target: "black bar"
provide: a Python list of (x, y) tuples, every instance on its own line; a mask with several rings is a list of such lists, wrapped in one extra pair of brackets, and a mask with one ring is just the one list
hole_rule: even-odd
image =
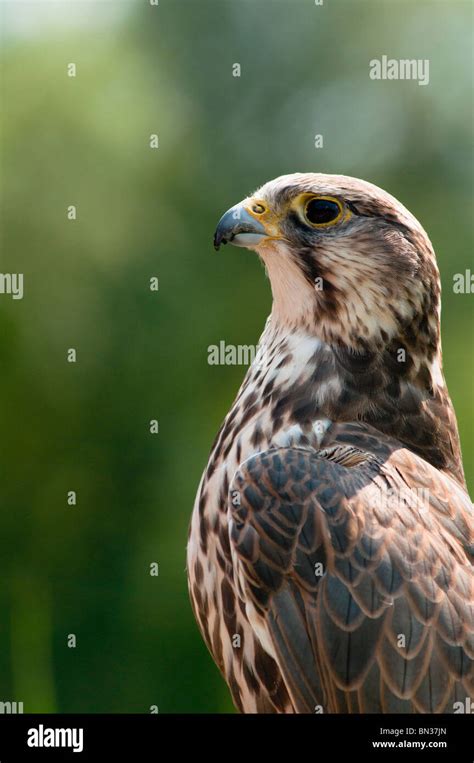
[[(329, 755), (336, 760), (345, 755), (349, 761), (358, 757), (385, 760), (389, 757), (394, 760), (402, 753), (420, 761), (449, 760), (455, 763), (473, 762), (473, 715), (342, 715), (257, 716), (225, 715), (42, 715), (0, 715), (0, 763), (20, 763), (24, 761), (110, 761), (122, 759), (143, 763), (186, 754), (225, 761), (228, 756), (245, 756), (244, 760), (261, 754), (267, 756), (274, 751), (281, 754), (284, 748), (292, 753), (292, 759), (308, 758), (308, 763), (316, 763)], [(72, 745), (54, 747), (46, 746), (49, 742)], [(28, 746), (28, 740), (32, 743), (43, 743), (42, 747)]]

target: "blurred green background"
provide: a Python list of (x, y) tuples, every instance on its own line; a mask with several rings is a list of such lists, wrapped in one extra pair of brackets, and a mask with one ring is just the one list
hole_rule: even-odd
[[(443, 328), (445, 371), (459, 420), (467, 478), (474, 487), (472, 393), (472, 295), (453, 295), (452, 276), (470, 266), (472, 243), (472, 2), (327, 0), (319, 7), (311, 0), (172, 0), (124, 2), (8, 2), (2, 1), (2, 169), (1, 272), (25, 273), (24, 300), (0, 296), (1, 513), (0, 518), (0, 700), (23, 701), (25, 712), (147, 712), (155, 704), (161, 712), (232, 711), (228, 693), (196, 629), (188, 600), (185, 569), (187, 527), (199, 478), (215, 433), (234, 396), (245, 368), (207, 365), (209, 344), (256, 344), (271, 305), (269, 287), (257, 257), (240, 249), (214, 253), (211, 237), (220, 214), (268, 179), (294, 170), (351, 174), (375, 182), (398, 197), (421, 220), (436, 246), (443, 283)], [(430, 59), (430, 84), (369, 80), (369, 60), (382, 57)], [(77, 364), (66, 363), (67, 348), (77, 349)], [(159, 435), (149, 434), (149, 420), (159, 419)], [(77, 490), (77, 507), (66, 504), (69, 490)], [(77, 220), (67, 220), (67, 206), (77, 205)], [(315, 149), (314, 135), (323, 134), (324, 149)], [(150, 134), (159, 134), (159, 149), (150, 148)], [(152, 276), (159, 277), (159, 292), (148, 289)], [(67, 77), (67, 64), (76, 63), (77, 77)], [(76, 634), (77, 648), (67, 648), (67, 635)], [(159, 577), (148, 574), (151, 562), (159, 563)], [(241, 64), (241, 78), (232, 77), (232, 64)]]

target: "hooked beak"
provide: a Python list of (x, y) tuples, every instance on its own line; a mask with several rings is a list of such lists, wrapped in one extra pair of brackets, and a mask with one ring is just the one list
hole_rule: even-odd
[(216, 229), (214, 237), (214, 246), (217, 252), (222, 244), (231, 243), (236, 246), (252, 248), (259, 244), (262, 240), (270, 236), (264, 225), (249, 212), (241, 202), (228, 210), (221, 218)]

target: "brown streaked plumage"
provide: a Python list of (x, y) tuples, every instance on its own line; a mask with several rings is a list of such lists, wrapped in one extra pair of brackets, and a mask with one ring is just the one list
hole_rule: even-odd
[(439, 276), (431, 243), (417, 220), (393, 197), (367, 182), (343, 176), (296, 174), (274, 179), (223, 216), (216, 231), (215, 246), (228, 242), (255, 249), (265, 264), (273, 292), (273, 308), (260, 341), (260, 354), (249, 369), (235, 401), (218, 434), (197, 494), (188, 543), (188, 569), (191, 599), (204, 638), (231, 691), (236, 707), (244, 712), (454, 712), (474, 694), (474, 512), (465, 487), (456, 421), (442, 372), (439, 320), (440, 302)]

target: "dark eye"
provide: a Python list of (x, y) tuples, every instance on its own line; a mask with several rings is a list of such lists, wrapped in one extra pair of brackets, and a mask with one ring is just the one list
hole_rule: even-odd
[(326, 226), (337, 223), (342, 215), (342, 205), (338, 200), (326, 198), (313, 198), (306, 204), (305, 211), (305, 218), (312, 226)]

